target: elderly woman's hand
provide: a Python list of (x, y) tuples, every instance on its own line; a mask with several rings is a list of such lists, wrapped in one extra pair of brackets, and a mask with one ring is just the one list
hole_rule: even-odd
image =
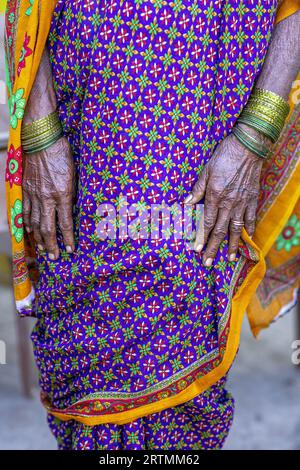
[[(211, 159), (205, 167), (201, 175), (193, 188), (191, 193), (185, 200), (185, 204), (197, 204), (205, 195), (204, 214), (204, 234), (196, 233), (195, 251), (201, 252), (206, 244), (203, 261), (206, 266), (211, 266), (221, 243), (229, 232), (229, 246), (228, 255), (230, 262), (235, 259), (243, 226), (251, 237), (254, 233), (255, 225), (257, 204), (260, 186), (260, 177), (263, 160), (248, 150), (238, 141), (234, 135), (230, 134), (218, 145)], [(252, 129), (244, 125), (248, 132), (260, 139), (262, 143), (270, 147), (271, 141)]]
[(61, 230), (66, 248), (67, 252), (72, 253), (75, 248), (74, 240), (72, 212), (74, 192), (74, 164), (70, 146), (66, 138), (62, 137), (57, 142), (47, 149), (33, 154), (27, 154), (24, 159), (23, 194), (23, 214), (25, 227), (28, 232), (32, 232), (40, 250), (46, 249), (51, 260), (56, 260), (59, 256), (59, 251), (56, 234), (56, 219)]

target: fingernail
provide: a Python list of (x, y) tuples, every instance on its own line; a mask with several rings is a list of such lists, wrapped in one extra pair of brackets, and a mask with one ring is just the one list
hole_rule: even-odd
[(192, 201), (193, 197), (192, 193), (191, 195), (190, 193), (184, 201), (184, 204), (188, 204)]
[(72, 253), (73, 251), (72, 247), (70, 246), (66, 246), (66, 249), (67, 253)]
[(55, 255), (51, 253), (49, 255), (49, 259), (52, 260), (56, 259), (55, 258)]
[(212, 258), (208, 258), (205, 263), (206, 268), (207, 267), (211, 267), (213, 260)]
[(200, 253), (201, 252), (203, 248), (203, 244), (198, 244), (197, 246), (196, 244), (195, 251), (196, 251)]
[(38, 248), (40, 251), (44, 251), (44, 247), (40, 244), (38, 244)]
[(233, 260), (234, 262), (236, 258), (236, 255), (235, 254), (231, 254), (229, 257), (229, 259), (232, 263)]

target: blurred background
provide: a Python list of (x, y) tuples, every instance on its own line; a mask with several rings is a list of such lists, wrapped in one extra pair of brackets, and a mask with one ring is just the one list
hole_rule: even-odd
[[(260, 335), (259, 340), (253, 339), (246, 321), (243, 330), (239, 354), (231, 371), (228, 387), (236, 399), (235, 421), (225, 448), (238, 450), (273, 449), (300, 449), (300, 368), (292, 364), (291, 357), (293, 340), (297, 339), (296, 312), (294, 311), (278, 321)], [(8, 120), (6, 97), (3, 91), (5, 78), (3, 37), (4, 21), (4, 0), (0, 0), (0, 165), (0, 340), (6, 351), (5, 364), (0, 364), (0, 450), (25, 450), (56, 449), (56, 444), (47, 426), (45, 413), (39, 401), (38, 382), (31, 349), (30, 334), (34, 320), (30, 319), (19, 319), (16, 315), (11, 285), (11, 273), (10, 246), (6, 218), (4, 183), (6, 159), (6, 147)]]

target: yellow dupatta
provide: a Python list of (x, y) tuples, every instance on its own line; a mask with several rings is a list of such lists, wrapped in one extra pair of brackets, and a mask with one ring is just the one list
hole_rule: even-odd
[(34, 297), (34, 290), (29, 275), (26, 257), (30, 255), (30, 244), (24, 233), (22, 217), (22, 165), (21, 128), (24, 111), (39, 65), (48, 35), (56, 0), (8, 0), (6, 14), (6, 32), (5, 37), (7, 65), (7, 81), (10, 116), (10, 128), (9, 137), (6, 182), (7, 211), (12, 243), (14, 290), (17, 309), (22, 315), (30, 308)]
[[(266, 263), (266, 273), (255, 294), (252, 298), (247, 310), (248, 317), (252, 331), (255, 336), (264, 328), (268, 327), (275, 318), (283, 314), (296, 303), (297, 291), (299, 287), (300, 257), (300, 72), (289, 95), (290, 112), (284, 129), (279, 140), (274, 147), (273, 158), (267, 164), (264, 170), (264, 181), (274, 189), (269, 195), (264, 195), (264, 201), (259, 210), (258, 215), (254, 241), (261, 251)], [(300, 9), (300, 0), (281, 0), (277, 11), (276, 22), (281, 21)], [(281, 171), (286, 162), (289, 158), (289, 165), (286, 171)]]

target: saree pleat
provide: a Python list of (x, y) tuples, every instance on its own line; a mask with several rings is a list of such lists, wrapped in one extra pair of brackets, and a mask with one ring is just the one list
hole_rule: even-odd
[(225, 379), (223, 378), (204, 393), (184, 404), (141, 418), (124, 425), (112, 424), (106, 424), (96, 425), (91, 427), (75, 421), (62, 421), (49, 414), (48, 421), (51, 430), (57, 441), (60, 450), (157, 450), (196, 450), (221, 449), (228, 434), (233, 418), (234, 402), (232, 397), (224, 388)]

